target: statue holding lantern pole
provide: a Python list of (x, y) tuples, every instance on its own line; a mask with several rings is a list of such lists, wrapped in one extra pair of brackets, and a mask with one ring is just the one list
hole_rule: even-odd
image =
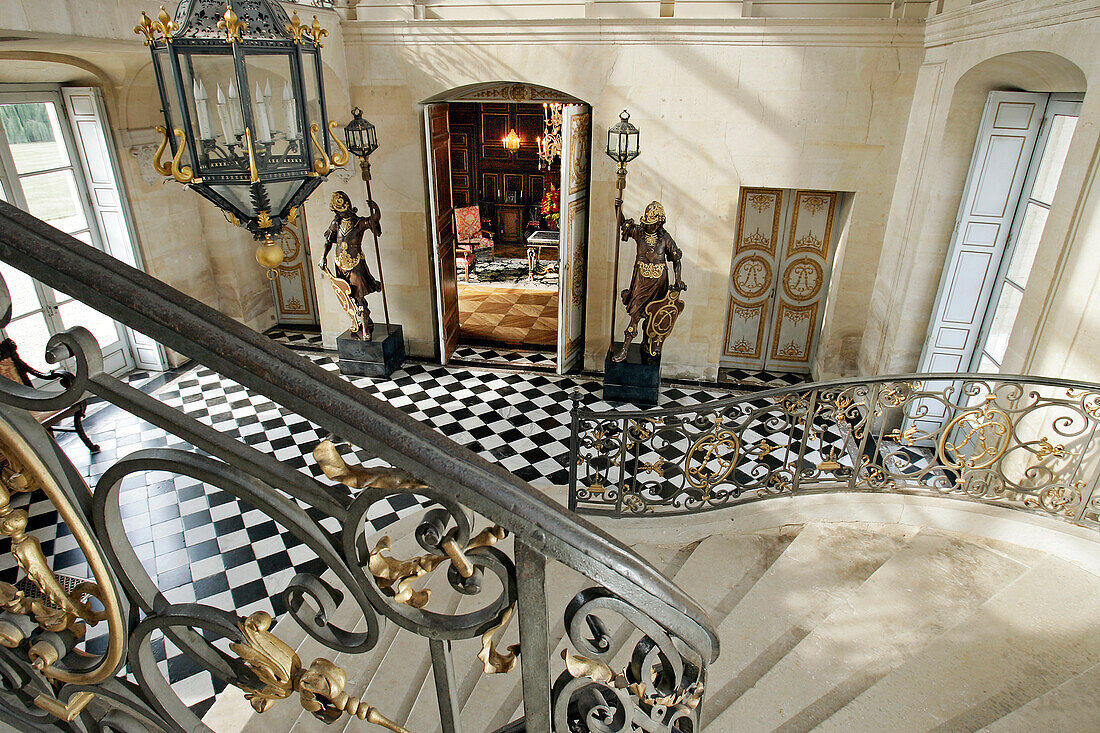
[[(382, 233), (380, 208), (371, 196), (369, 156), (378, 148), (375, 126), (363, 118), (360, 108), (353, 108), (353, 120), (344, 127), (348, 151), (360, 158), (362, 176), (366, 186), (368, 215), (360, 216), (346, 193), (338, 190), (332, 197), (333, 222), (326, 234), (325, 250), (319, 267), (327, 274), (341, 304), (351, 319), (352, 327), (337, 339), (340, 372), (344, 374), (372, 376), (388, 376), (403, 363), (405, 356), (402, 328), (390, 320), (380, 253), (379, 238)], [(376, 334), (365, 296), (375, 292), (381, 292), (385, 322), (380, 334)], [(363, 241), (368, 230), (372, 234), (377, 278), (370, 272), (363, 249)], [(328, 271), (328, 255), (335, 245), (334, 271)]]
[[(629, 122), (629, 115), (624, 109), (618, 123), (609, 128), (606, 154), (618, 164), (615, 202), (616, 236), (613, 289), (617, 297), (612, 301), (611, 325), (612, 341), (605, 360), (604, 399), (612, 401), (626, 401), (651, 405), (656, 404), (659, 390), (661, 350), (684, 307), (679, 294), (688, 288), (682, 279), (681, 264), (682, 254), (671, 235), (665, 230), (666, 216), (663, 204), (654, 200), (646, 207), (639, 223), (624, 217), (622, 212), (627, 170), (625, 165), (639, 156), (639, 129)], [(633, 239), (636, 245), (636, 254), (629, 287), (619, 292), (618, 277), (621, 242)], [(619, 299), (625, 307), (629, 321), (621, 343), (614, 342)], [(640, 329), (642, 333), (641, 345), (632, 346)], [(668, 269), (671, 263), (675, 280), (670, 286)]]

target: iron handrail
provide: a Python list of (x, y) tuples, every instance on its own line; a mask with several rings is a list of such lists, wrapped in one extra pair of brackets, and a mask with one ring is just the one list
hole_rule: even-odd
[(382, 401), (201, 302), (56, 229), (9, 204), (0, 201), (0, 258), (49, 286), (87, 303), (97, 310), (294, 411), (306, 419), (412, 475), (514, 533), (519, 540), (547, 558), (561, 562), (651, 614), (654, 619), (712, 661), (718, 654), (718, 636), (706, 613), (675, 584), (625, 546), (513, 475)]

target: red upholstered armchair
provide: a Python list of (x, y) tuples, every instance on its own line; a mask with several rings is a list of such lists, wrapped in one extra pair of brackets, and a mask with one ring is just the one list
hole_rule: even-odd
[(459, 269), (468, 271), (467, 279), (476, 279), (476, 266), (479, 261), (492, 261), (494, 250), (493, 241), (489, 232), (483, 229), (479, 206), (478, 205), (455, 209), (456, 241), (456, 263)]

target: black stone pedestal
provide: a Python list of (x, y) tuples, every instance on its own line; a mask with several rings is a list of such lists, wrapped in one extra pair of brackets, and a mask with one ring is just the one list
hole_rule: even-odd
[(628, 402), (644, 406), (655, 406), (658, 401), (660, 386), (660, 355), (652, 357), (643, 352), (639, 344), (630, 344), (627, 357), (623, 362), (614, 362), (611, 357), (621, 348), (621, 343), (615, 341), (605, 357), (605, 363), (603, 397), (607, 402)]
[(371, 340), (362, 340), (352, 335), (350, 330), (346, 331), (337, 338), (339, 372), (345, 375), (362, 376), (387, 377), (401, 366), (406, 356), (401, 325), (375, 323)]

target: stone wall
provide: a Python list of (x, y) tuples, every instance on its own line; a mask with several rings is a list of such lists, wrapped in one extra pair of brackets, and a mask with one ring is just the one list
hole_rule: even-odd
[[(1100, 30), (1095, 1), (1052, 3), (1035, 0), (990, 0), (978, 6), (945, 13), (927, 24), (928, 53), (919, 71), (901, 162), (859, 364), (861, 374), (911, 372), (921, 353), (975, 142), (979, 120), (988, 93), (993, 90), (1085, 92), (1100, 81), (1100, 58), (1092, 41)], [(1003, 370), (1089, 380), (1100, 379), (1100, 326), (1091, 307), (1099, 295), (1095, 273), (1100, 265), (1095, 239), (1098, 225), (1095, 216), (1100, 195), (1091, 185), (1096, 173), (1100, 98), (1088, 92), (1010, 341)]]
[(876, 268), (917, 70), (922, 58), (919, 23), (901, 21), (817, 22), (751, 25), (634, 22), (390, 23), (356, 21), (344, 24), (351, 98), (377, 126), (381, 148), (373, 157), (375, 195), (392, 227), (383, 239), (392, 312), (404, 324), (412, 352), (431, 355), (435, 342), (428, 237), (425, 228), (426, 199), (420, 102), (458, 86), (494, 80), (532, 83), (564, 91), (593, 105), (592, 217), (590, 223), (586, 368), (600, 368), (609, 338), (609, 306), (612, 295), (614, 165), (601, 153), (607, 128), (626, 107), (642, 131), (642, 156), (631, 164), (624, 208), (635, 217), (650, 199), (661, 199), (669, 215), (668, 228), (684, 251), (687, 308), (664, 352), (665, 376), (715, 379), (721, 350), (739, 190), (742, 185), (853, 191), (844, 250), (837, 263), (815, 371), (823, 375), (853, 374), (873, 282), (866, 276)]

